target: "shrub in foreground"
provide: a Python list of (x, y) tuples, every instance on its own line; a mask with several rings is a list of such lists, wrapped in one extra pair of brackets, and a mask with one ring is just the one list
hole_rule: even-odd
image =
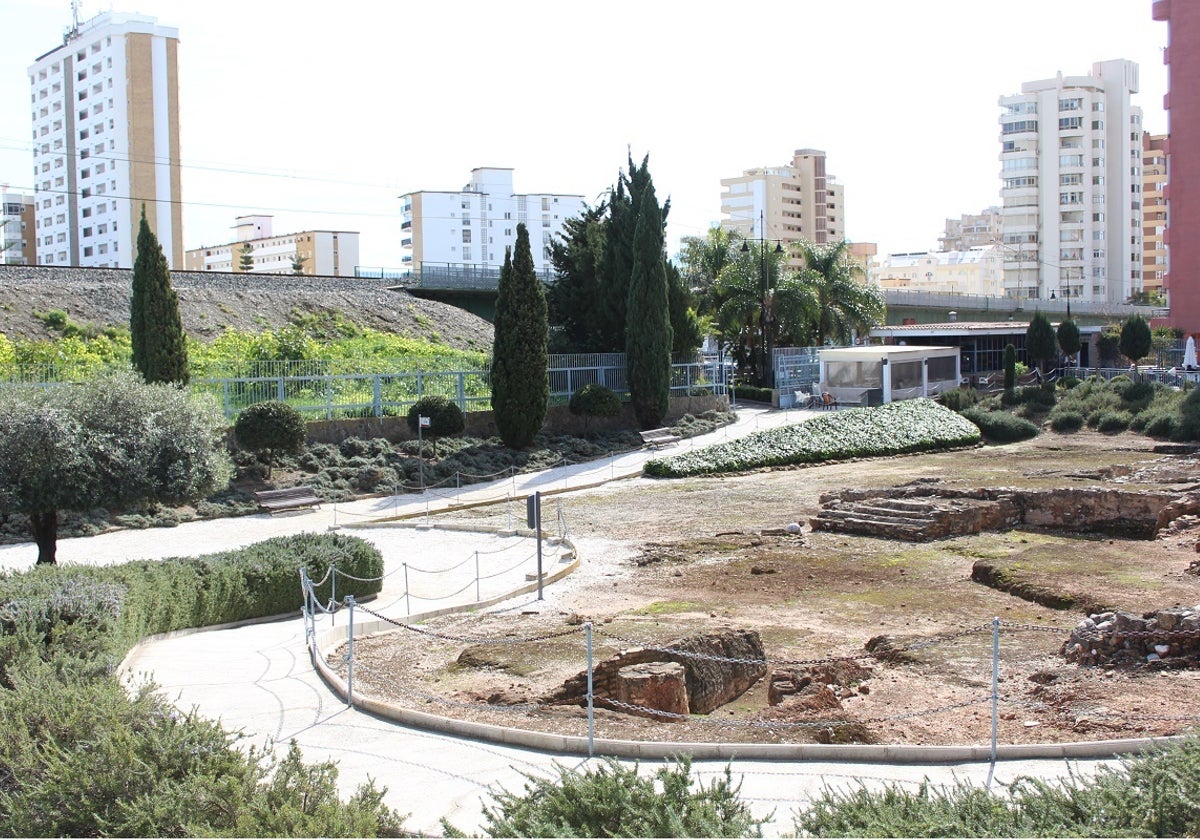
[(986, 411), (975, 409), (964, 411), (962, 416), (975, 424), (986, 438), (991, 441), (1001, 443), (1015, 442), (1032, 438), (1038, 434), (1038, 426), (1028, 420), (1003, 411)]
[(1126, 760), (1118, 769), (1102, 767), (1093, 778), (1072, 777), (1060, 785), (1022, 776), (1003, 793), (992, 793), (961, 781), (952, 786), (942, 787), (924, 783), (915, 792), (895, 785), (876, 790), (827, 791), (795, 817), (795, 828), (801, 836), (840, 837), (932, 837), (955, 836), (1036, 837), (1105, 836), (1196, 837), (1200, 829), (1200, 741), (1191, 737), (1181, 744)]
[(762, 820), (755, 820), (740, 796), (740, 786), (733, 783), (728, 766), (724, 775), (707, 786), (692, 779), (690, 761), (684, 758), (673, 766), (660, 768), (652, 775), (639, 775), (636, 767), (626, 767), (609, 758), (599, 765), (579, 770), (556, 765), (557, 779), (544, 779), (527, 775), (524, 791), (518, 795), (503, 789), (491, 792), (496, 805), (484, 809), (486, 835), (493, 837), (734, 837), (761, 836)]

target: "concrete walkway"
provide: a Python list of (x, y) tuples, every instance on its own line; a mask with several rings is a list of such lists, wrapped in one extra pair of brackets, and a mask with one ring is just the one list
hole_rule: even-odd
[[(220, 719), (229, 729), (243, 732), (250, 743), (276, 745), (281, 752), (293, 738), (309, 761), (336, 760), (341, 788), (347, 794), (369, 778), (388, 788), (387, 803), (408, 816), (408, 830), (439, 835), (441, 817), (471, 834), (479, 829), (488, 787), (497, 784), (519, 791), (525, 774), (551, 773), (556, 763), (577, 767), (581, 760), (410, 729), (346, 707), (315, 674), (307, 656), (303, 623), (300, 617), (238, 628), (186, 633), (141, 644), (127, 659), (125, 673), (130, 680), (150, 676), (177, 705)], [(531, 540), (518, 537), (368, 523), (399, 515), (444, 510), (460, 505), (584, 487), (640, 473), (643, 462), (658, 453), (638, 451), (587, 464), (573, 465), (466, 488), (324, 506), (319, 511), (271, 516), (263, 515), (181, 525), (175, 528), (120, 532), (59, 542), (59, 562), (99, 564), (202, 553), (245, 545), (272, 536), (358, 524), (352, 531), (378, 546), (385, 557), (385, 588), (370, 608), (393, 617), (475, 600), (520, 586), (532, 568)], [(984, 783), (990, 768), (985, 763), (901, 766), (863, 763), (736, 761), (732, 768), (757, 815), (775, 814), (767, 834), (792, 833), (792, 814), (824, 787), (964, 779)], [(740, 410), (737, 424), (680, 445), (698, 446), (801, 420), (812, 412)], [(1069, 771), (1064, 760), (1002, 762), (994, 773), (1000, 783), (1024, 774), (1055, 778)], [(37, 554), (32, 544), (0, 547), (0, 568), (30, 568)], [(696, 762), (695, 768), (707, 782), (724, 772), (724, 762)], [(506, 611), (537, 607), (532, 594), (501, 604)], [(1090, 773), (1100, 762), (1070, 762), (1076, 772)], [(587, 564), (587, 541), (579, 551)], [(401, 573), (409, 576), (407, 591)]]

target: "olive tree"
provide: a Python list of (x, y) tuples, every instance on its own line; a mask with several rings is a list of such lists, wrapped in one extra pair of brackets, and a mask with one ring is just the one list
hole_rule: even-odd
[(295, 454), (302, 451), (307, 438), (307, 427), (302, 415), (295, 407), (276, 399), (252, 404), (240, 413), (234, 427), (234, 433), (239, 445), (255, 453), (256, 457), (266, 465), (269, 478), (275, 458), (277, 454)]
[(55, 562), (59, 512), (123, 507), (149, 503), (182, 503), (200, 498), (228, 483), (232, 471), (223, 441), (226, 422), (215, 405), (171, 384), (146, 384), (133, 371), (125, 371), (79, 385), (9, 387), (0, 392), (0, 512), (27, 514), (38, 551), (38, 564)]

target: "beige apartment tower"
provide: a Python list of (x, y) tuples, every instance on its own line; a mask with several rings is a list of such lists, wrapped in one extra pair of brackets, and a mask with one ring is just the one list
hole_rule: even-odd
[(1164, 189), (1167, 183), (1167, 171), (1168, 139), (1166, 135), (1155, 135), (1145, 132), (1142, 136), (1142, 194), (1143, 256), (1142, 276), (1143, 290), (1150, 297), (1165, 296), (1165, 276), (1168, 270), (1168, 251), (1165, 233), (1168, 217), (1168, 210)]
[(818, 244), (836, 243), (845, 238), (843, 187), (827, 174), (825, 152), (812, 149), (800, 149), (795, 152), (791, 164), (777, 167), (762, 167), (744, 171), (741, 176), (722, 180), (721, 208), (723, 216), (720, 227), (751, 239), (763, 238), (784, 243), (804, 240)]
[(172, 269), (183, 266), (181, 202), (178, 79), (178, 30), (158, 25), (154, 17), (108, 12), (76, 25), (66, 35), (62, 45), (40, 56), (29, 68), (34, 148), (35, 220), (38, 263), (52, 265), (132, 267), (142, 207)]

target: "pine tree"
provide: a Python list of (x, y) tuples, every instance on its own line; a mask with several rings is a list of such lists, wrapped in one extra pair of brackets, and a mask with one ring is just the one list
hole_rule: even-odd
[(494, 327), (494, 342), (491, 374), (493, 412), (498, 431), (505, 444), (513, 448), (523, 448), (529, 445), (544, 424), (549, 398), (547, 341), (548, 337), (547, 309), (544, 290), (534, 267), (527, 227), (518, 223), (515, 252), (507, 252), (501, 272)]
[(168, 264), (156, 237), (149, 227), (143, 206), (137, 241), (137, 254), (133, 270), (130, 324), (133, 366), (147, 383), (171, 383), (186, 384), (189, 379), (188, 352), (176, 294), (171, 286)]
[(660, 425), (669, 407), (671, 364), (672, 329), (670, 320), (668, 286), (664, 262), (662, 217), (652, 184), (647, 184), (642, 191), (637, 226), (633, 240), (633, 259), (626, 310), (628, 315), (626, 334), (627, 379), (634, 411), (642, 428), (652, 428)]

